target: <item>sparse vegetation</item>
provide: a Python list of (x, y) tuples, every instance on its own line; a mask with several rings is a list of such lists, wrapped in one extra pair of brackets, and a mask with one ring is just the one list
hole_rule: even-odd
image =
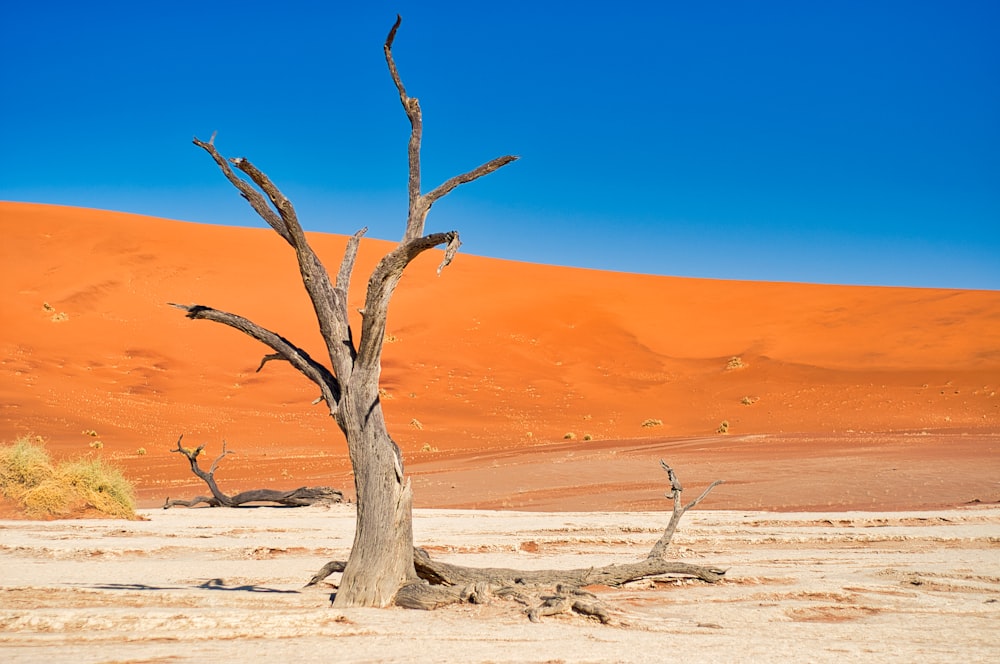
[(104, 445), (102, 441), (100, 440), (94, 440), (88, 445), (92, 448), (97, 449), (102, 449)]
[(439, 451), (437, 447), (434, 447), (429, 444), (431, 443), (426, 443), (422, 446), (421, 451), (424, 452), (437, 452)]
[(410, 426), (418, 430), (422, 430), (423, 429), (423, 425), (418, 419), (414, 418), (409, 422)]
[(563, 438), (567, 440), (573, 440), (576, 438), (576, 434), (572, 432), (566, 432), (568, 433), (564, 434)]
[(120, 518), (135, 518), (133, 487), (120, 471), (98, 458), (76, 459), (53, 465), (39, 438), (21, 437), (11, 445), (0, 447), (0, 492), (7, 498), (17, 503), (30, 514), (36, 516), (67, 516), (80, 509), (91, 508), (109, 516)]
[(55, 308), (47, 302), (43, 302), (42, 309), (47, 313), (51, 314), (50, 320), (53, 322), (62, 322), (68, 320), (69, 316), (64, 312), (57, 312)]
[(758, 401), (760, 397), (750, 396), (744, 396), (741, 400), (741, 404), (748, 406), (752, 405)]
[(663, 422), (661, 421), (663, 420), (650, 418), (643, 421), (641, 425), (642, 427), (647, 428), (662, 426)]
[(146, 455), (147, 451), (144, 447), (140, 447), (137, 451), (137, 455), (142, 456)]
[(715, 433), (722, 434), (728, 434), (730, 425), (728, 420), (723, 420), (720, 424)]
[(583, 437), (583, 441), (589, 441), (593, 440), (593, 436), (589, 434), (585, 434)]
[(747, 365), (743, 361), (741, 357), (738, 356), (734, 356), (729, 359), (726, 366), (726, 370), (733, 370), (745, 368)]

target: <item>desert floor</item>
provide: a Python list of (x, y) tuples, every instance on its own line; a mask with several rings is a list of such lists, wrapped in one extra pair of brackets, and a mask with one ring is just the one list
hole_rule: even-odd
[[(730, 569), (724, 582), (715, 585), (672, 579), (636, 583), (622, 588), (590, 588), (614, 608), (611, 626), (564, 614), (529, 623), (518, 603), (498, 600), (489, 605), (458, 605), (432, 612), (397, 609), (337, 611), (329, 606), (330, 586), (302, 587), (323, 562), (347, 555), (353, 532), (353, 506), (343, 504), (330, 507), (147, 510), (142, 521), (1, 521), (0, 651), (7, 662), (340, 661), (371, 662), (567, 662), (760, 661), (988, 662), (1000, 659), (1000, 508), (982, 506), (951, 510), (872, 514), (867, 512), (783, 513), (745, 511), (689, 511), (670, 548), (673, 557)], [(665, 524), (665, 512), (588, 512), (536, 513), (509, 511), (417, 510), (415, 537), (435, 555), (460, 564), (533, 568), (586, 567), (643, 558)]]

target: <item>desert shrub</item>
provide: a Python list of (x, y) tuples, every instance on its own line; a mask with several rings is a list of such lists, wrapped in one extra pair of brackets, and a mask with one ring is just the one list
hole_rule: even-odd
[(662, 426), (663, 423), (662, 420), (650, 418), (643, 421), (641, 425), (642, 427), (647, 428)]
[(583, 440), (586, 441), (591, 441), (593, 440), (593, 436), (590, 434), (586, 434), (583, 436)]
[(728, 370), (740, 369), (746, 367), (746, 365), (743, 361), (741, 357), (737, 356), (733, 356), (727, 363), (726, 368)]
[(756, 403), (759, 399), (758, 397), (744, 396), (741, 400), (741, 404), (748, 406)]
[(568, 433), (564, 434), (563, 438), (567, 440), (572, 440), (576, 438), (576, 434), (572, 432), (566, 432)]
[(724, 419), (720, 424), (715, 433), (723, 434), (727, 434), (730, 426), (728, 421)]
[(40, 441), (22, 437), (11, 445), (0, 447), (0, 493), (19, 504), (30, 514), (38, 516), (64, 516), (81, 506), (93, 508), (101, 513), (120, 518), (135, 518), (133, 487), (119, 470), (96, 458), (73, 460), (54, 466)]
[(147, 451), (144, 447), (140, 447), (137, 451), (137, 455), (142, 456), (146, 455)]
[(5, 497), (19, 501), (25, 492), (39, 485), (54, 473), (48, 455), (40, 444), (28, 437), (20, 437), (12, 445), (0, 447), (0, 489)]
[(73, 492), (78, 498), (102, 513), (121, 518), (129, 518), (134, 516), (134, 493), (132, 485), (122, 474), (120, 470), (107, 464), (99, 458), (89, 458), (65, 462), (57, 468), (57, 476), (61, 483), (73, 488)]

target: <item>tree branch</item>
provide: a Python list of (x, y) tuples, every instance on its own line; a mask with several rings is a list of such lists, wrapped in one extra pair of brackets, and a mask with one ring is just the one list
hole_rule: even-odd
[(451, 178), (434, 189), (423, 197), (428, 209), (438, 200), (452, 191), (459, 186), (473, 181), (498, 170), (504, 166), (517, 160), (519, 157), (512, 155), (506, 155), (494, 159), (466, 173)]
[(423, 252), (441, 245), (446, 245), (447, 249), (445, 259), (438, 271), (451, 261), (459, 244), (457, 232), (436, 233), (402, 242), (392, 251), (382, 258), (370, 277), (366, 297), (362, 327), (362, 332), (357, 355), (359, 364), (369, 370), (378, 364), (384, 338), (388, 306), (395, 288), (406, 266)]
[[(306, 352), (283, 337), (262, 327), (243, 317), (200, 305), (183, 305), (170, 303), (170, 305), (185, 311), (188, 318), (214, 321), (237, 329), (272, 348), (280, 358), (286, 360), (301, 373), (318, 385), (324, 398), (333, 408), (340, 400), (340, 386), (337, 378), (324, 366), (312, 359)], [(269, 359), (277, 359), (272, 356), (267, 356), (261, 365)]]
[(218, 152), (214, 145), (215, 133), (207, 144), (197, 138), (193, 138), (193, 143), (206, 151), (218, 165), (227, 179), (239, 190), (241, 194), (264, 221), (276, 231), (284, 239), (292, 245), (292, 239), (283, 221), (268, 205), (264, 197), (246, 181), (236, 175), (231, 168), (228, 161)]
[(181, 446), (183, 435), (182, 433), (177, 442), (177, 447), (171, 452), (177, 452), (183, 454), (189, 461), (193, 473), (207, 484), (211, 492), (214, 499), (220, 504), (224, 506), (231, 506), (231, 502), (228, 496), (222, 493), (218, 487), (214, 479), (214, 473), (219, 462), (223, 458), (228, 454), (224, 442), (222, 452), (212, 465), (210, 471), (207, 473), (200, 468), (197, 458), (204, 449), (204, 444), (193, 450)]
[(660, 463), (662, 468), (667, 472), (671, 487), (670, 492), (665, 496), (673, 500), (672, 515), (663, 535), (656, 543), (647, 556), (647, 560), (662, 560), (669, 544), (683, 515), (698, 504), (717, 486), (724, 483), (724, 480), (716, 480), (706, 488), (700, 496), (686, 505), (681, 504), (681, 494), (683, 488), (678, 479), (674, 470), (661, 459)]
[[(215, 147), (214, 139), (207, 144), (195, 138), (194, 143), (207, 151), (220, 167), (227, 178), (242, 194), (267, 223), (295, 249), (303, 284), (313, 305), (322, 336), (326, 344), (332, 367), (338, 376), (348, 375), (355, 355), (352, 341), (349, 337), (349, 328), (346, 313), (346, 292), (342, 295), (335, 290), (324, 266), (309, 244), (292, 203), (268, 177), (245, 158), (236, 158), (228, 161), (219, 154)], [(230, 162), (247, 176), (266, 196), (274, 208), (268, 207), (264, 196), (243, 179), (236, 176), (229, 166)]]
[(227, 451), (225, 441), (223, 441), (222, 452), (215, 460), (207, 473), (200, 468), (197, 459), (203, 450), (204, 444), (193, 450), (181, 447), (182, 434), (178, 440), (176, 449), (170, 451), (182, 453), (189, 460), (193, 473), (209, 486), (212, 497), (198, 496), (190, 500), (172, 499), (168, 497), (163, 506), (164, 510), (177, 505), (189, 507), (204, 503), (210, 506), (237, 507), (250, 502), (272, 502), (291, 507), (305, 506), (320, 503), (342, 502), (343, 496), (341, 491), (328, 487), (302, 487), (287, 491), (268, 489), (258, 489), (241, 492), (231, 497), (221, 492), (213, 478), (220, 461), (233, 452)]
[(384, 53), (391, 76), (399, 94), (401, 103), (411, 124), (411, 131), (408, 146), (408, 163), (409, 167), (408, 188), (409, 212), (404, 240), (415, 238), (423, 234), (423, 221), (426, 215), (426, 210), (421, 215), (421, 173), (420, 152), (422, 136), (422, 114), (418, 98), (408, 97), (392, 55), (392, 45), (401, 22), (401, 16), (397, 14), (397, 18), (386, 39), (384, 46)]
[(348, 239), (345, 249), (345, 254), (337, 275), (335, 287), (340, 290), (345, 294), (345, 305), (346, 303), (346, 296), (349, 290), (350, 281), (353, 271), (361, 239), (367, 231), (367, 226), (358, 231)]

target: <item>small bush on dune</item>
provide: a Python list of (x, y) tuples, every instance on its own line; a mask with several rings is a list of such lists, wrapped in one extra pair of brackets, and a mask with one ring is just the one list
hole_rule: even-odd
[(0, 494), (21, 505), (30, 514), (38, 516), (67, 516), (76, 509), (89, 507), (109, 516), (121, 518), (135, 518), (133, 487), (117, 468), (111, 467), (98, 458), (70, 460), (54, 467), (40, 441), (22, 437), (9, 446), (0, 447)]

